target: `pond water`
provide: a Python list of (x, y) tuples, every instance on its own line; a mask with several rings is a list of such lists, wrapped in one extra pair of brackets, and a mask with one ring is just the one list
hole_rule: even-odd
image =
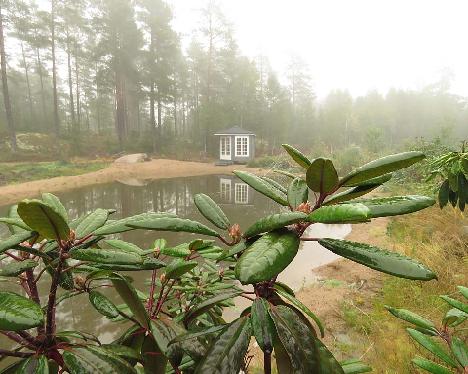
[[(193, 195), (202, 192), (208, 194), (221, 206), (232, 223), (239, 223), (243, 231), (260, 217), (280, 211), (280, 206), (257, 192), (237, 178), (230, 175), (203, 176), (146, 181), (130, 180), (88, 187), (57, 194), (67, 209), (71, 219), (75, 218), (99, 208), (111, 208), (116, 209), (113, 219), (150, 211), (162, 211), (175, 213), (181, 217), (197, 220), (210, 226), (199, 213), (193, 202)], [(97, 313), (89, 304), (85, 296), (78, 296), (61, 304), (58, 309), (59, 329), (78, 329), (98, 335), (103, 342), (108, 342), (117, 336), (124, 326), (114, 323)], [(315, 280), (313, 269), (334, 260), (338, 257), (314, 242), (307, 242), (302, 244), (300, 251), (294, 260), (278, 279), (287, 283), (296, 290)], [(197, 237), (193, 234), (146, 231), (138, 230), (121, 234), (120, 238), (132, 242), (145, 249), (150, 249), (155, 239), (162, 236), (172, 245), (192, 240)], [(351, 230), (351, 225), (328, 225), (314, 224), (306, 235), (318, 237), (344, 238)], [(151, 276), (149, 271), (130, 273), (137, 284), (141, 285)], [(243, 302), (228, 312), (227, 319), (244, 309)], [(0, 288), (20, 292), (20, 286), (2, 283)], [(0, 216), (6, 216), (8, 207), (0, 207)], [(5, 227), (0, 227), (0, 236), (8, 235)], [(11, 345), (0, 336), (0, 346)], [(48, 285), (48, 280), (43, 285)]]

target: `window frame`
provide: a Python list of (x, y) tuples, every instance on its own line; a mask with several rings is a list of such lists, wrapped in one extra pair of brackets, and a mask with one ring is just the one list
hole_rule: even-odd
[[(250, 155), (250, 136), (246, 135), (243, 135), (239, 136), (235, 136), (235, 156), (238, 157), (249, 157)], [(238, 140), (240, 140), (240, 152), (238, 152)], [(243, 151), (243, 149), (245, 144), (245, 155)], [(244, 145), (243, 140), (246, 139), (246, 141)]]

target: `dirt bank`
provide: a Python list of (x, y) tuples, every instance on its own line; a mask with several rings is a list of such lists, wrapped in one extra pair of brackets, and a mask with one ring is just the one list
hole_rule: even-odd
[[(92, 185), (109, 183), (118, 180), (137, 179), (157, 179), (214, 174), (225, 173), (229, 173), (236, 169), (244, 170), (246, 166), (238, 165), (226, 166), (222, 167), (209, 163), (205, 163), (181, 161), (166, 159), (157, 159), (146, 162), (133, 164), (119, 164), (115, 163), (108, 167), (97, 171), (76, 176), (66, 176), (28, 182), (0, 187), (0, 205), (4, 205), (11, 204), (23, 199), (36, 196), (43, 192), (49, 192), (54, 193)], [(249, 169), (255, 172), (256, 169)]]

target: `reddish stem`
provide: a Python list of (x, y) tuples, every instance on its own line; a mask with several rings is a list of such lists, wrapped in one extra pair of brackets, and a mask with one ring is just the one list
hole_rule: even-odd
[(11, 351), (3, 349), (0, 349), (0, 357), (4, 356), (8, 356), (15, 357), (25, 358), (29, 357), (33, 355), (33, 353), (23, 352), (19, 352)]

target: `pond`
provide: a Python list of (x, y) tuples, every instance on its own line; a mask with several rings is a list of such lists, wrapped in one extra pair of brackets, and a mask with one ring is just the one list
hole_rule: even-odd
[[(193, 195), (202, 192), (208, 194), (221, 206), (232, 223), (239, 223), (243, 231), (261, 217), (280, 211), (280, 206), (251, 188), (236, 177), (229, 175), (212, 175), (182, 178), (164, 179), (149, 181), (129, 180), (83, 188), (57, 194), (67, 209), (71, 220), (99, 208), (111, 208), (116, 209), (113, 219), (150, 211), (162, 211), (174, 213), (182, 217), (196, 220), (211, 226), (200, 214), (193, 203)], [(87, 301), (87, 296), (80, 295), (61, 304), (58, 309), (59, 328), (68, 330), (77, 329), (97, 335), (104, 342), (108, 342), (117, 336), (122, 329), (122, 325), (110, 321), (96, 312)], [(280, 276), (279, 280), (287, 283), (297, 290), (316, 279), (312, 269), (335, 260), (337, 256), (323, 248), (316, 242), (308, 242), (303, 244), (296, 258)], [(155, 238), (164, 237), (172, 245), (193, 240), (196, 236), (185, 233), (158, 232), (138, 230), (121, 234), (120, 239), (132, 242), (145, 249), (151, 248)], [(330, 225), (314, 224), (307, 235), (318, 237), (344, 238), (351, 230), (351, 225)], [(137, 285), (143, 285), (150, 275), (150, 271), (131, 273)], [(245, 306), (241, 303), (228, 312), (226, 318), (230, 319), (243, 310)], [(2, 283), (0, 288), (20, 292), (20, 286)], [(6, 216), (8, 207), (0, 207), (0, 216)], [(0, 235), (4, 237), (8, 231), (2, 224)], [(9, 345), (1, 336), (0, 346)], [(41, 286), (49, 285), (48, 280)], [(116, 297), (115, 302), (121, 302)]]

